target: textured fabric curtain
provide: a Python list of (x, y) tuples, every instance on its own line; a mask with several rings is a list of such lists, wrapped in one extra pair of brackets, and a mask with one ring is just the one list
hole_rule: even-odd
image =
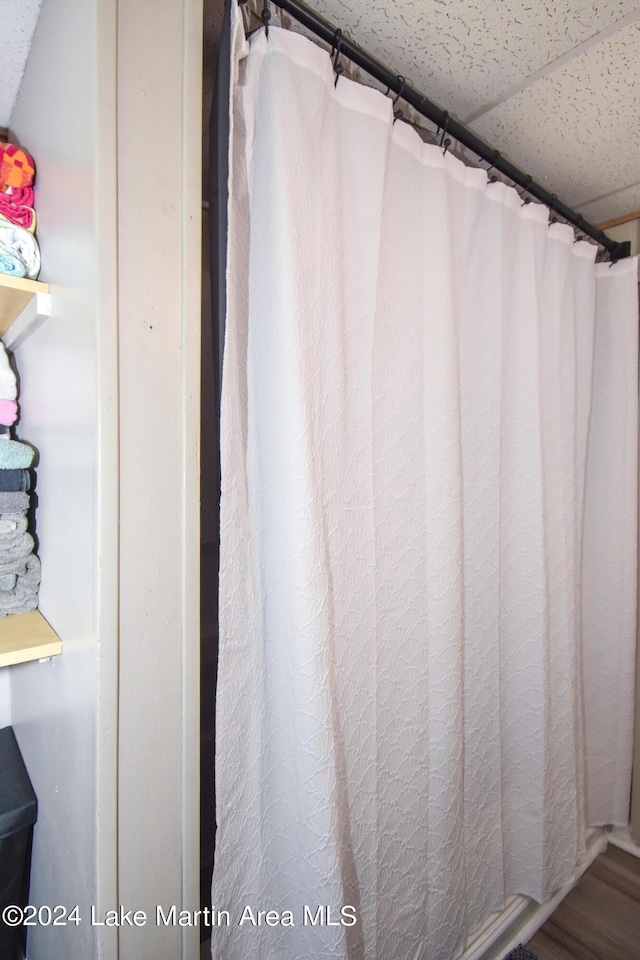
[(564, 225), (548, 223), (548, 211), (421, 140), (408, 125), (393, 122), (391, 101), (378, 92), (334, 75), (329, 56), (300, 35), (272, 28), (255, 34), (248, 51), (238, 31), (234, 65), (227, 319), (223, 380), (219, 686), (217, 712), (218, 833), (212, 903), (222, 914), (213, 931), (213, 956), (219, 960), (451, 960), (462, 953), (467, 936), (512, 893), (542, 900), (576, 875), (588, 823), (626, 822), (630, 783), (636, 565), (637, 342), (636, 261), (595, 266), (595, 250)]

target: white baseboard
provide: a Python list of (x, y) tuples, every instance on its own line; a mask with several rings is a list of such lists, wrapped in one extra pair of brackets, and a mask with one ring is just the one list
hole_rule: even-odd
[(631, 854), (640, 859), (640, 846), (635, 843), (631, 836), (629, 825), (624, 827), (612, 827), (607, 829), (607, 835), (609, 842)]
[(587, 858), (578, 868), (575, 880), (561, 889), (556, 894), (543, 904), (539, 904), (525, 897), (515, 897), (506, 909), (482, 927), (478, 934), (470, 944), (460, 960), (503, 960), (510, 951), (520, 944), (525, 944), (538, 930), (572, 889), (597, 856), (606, 849), (610, 836), (600, 827), (591, 832), (587, 840)]

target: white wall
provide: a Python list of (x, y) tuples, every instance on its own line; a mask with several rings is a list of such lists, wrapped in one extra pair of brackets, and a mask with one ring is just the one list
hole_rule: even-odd
[(10, 683), (10, 675), (7, 668), (0, 670), (0, 729), (11, 724), (11, 707), (10, 696), (11, 692)]
[(12, 722), (39, 801), (32, 865), (31, 901), (36, 904), (79, 906), (83, 924), (29, 929), (28, 960), (91, 960), (98, 955), (95, 927), (90, 926), (90, 907), (108, 886), (109, 856), (101, 859), (98, 826), (114, 818), (97, 793), (107, 764), (114, 762), (108, 735), (113, 697), (99, 671), (99, 656), (112, 637), (105, 603), (117, 563), (112, 537), (104, 535), (106, 519), (113, 525), (117, 449), (103, 398), (110, 392), (115, 397), (115, 375), (110, 355), (109, 292), (114, 285), (115, 196), (103, 167), (113, 163), (115, 118), (109, 95), (108, 74), (116, 54), (102, 49), (110, 40), (111, 3), (94, 0), (45, 0), (9, 129), (33, 154), (37, 164), (36, 203), (43, 280), (52, 283), (53, 316), (15, 352), (20, 379), (21, 420), (16, 434), (37, 447), (37, 533), (42, 569), (40, 610), (63, 640), (63, 654), (45, 663), (30, 663), (11, 668)]

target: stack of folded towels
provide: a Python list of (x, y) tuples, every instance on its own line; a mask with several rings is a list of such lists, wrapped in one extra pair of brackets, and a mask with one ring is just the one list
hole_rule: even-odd
[(0, 273), (32, 279), (36, 279), (40, 270), (40, 250), (35, 236), (36, 216), (34, 205), (34, 187), (35, 167), (33, 159), (27, 151), (16, 145), (8, 143), (0, 143)]
[(11, 426), (17, 420), (17, 383), (4, 346), (0, 340), (0, 615), (29, 612), (37, 608), (40, 577), (40, 562), (34, 551), (34, 539), (27, 530), (27, 512), (29, 507), (30, 469), (34, 455), (33, 448), (11, 438)]

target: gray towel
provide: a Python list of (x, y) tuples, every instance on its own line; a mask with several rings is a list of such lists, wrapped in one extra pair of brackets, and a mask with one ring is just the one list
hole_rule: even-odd
[(12, 492), (0, 491), (0, 513), (26, 513), (29, 507), (29, 494), (22, 492)]
[(21, 513), (4, 513), (0, 512), (0, 543), (5, 545), (10, 541), (16, 539), (27, 530), (27, 518), (25, 514)]
[(24, 575), (26, 571), (26, 565), (27, 557), (20, 558), (0, 563), (0, 577), (4, 577), (10, 575)]
[[(12, 550), (17, 549), (19, 556), (28, 556), (30, 542), (33, 543), (32, 538), (25, 540), (25, 534), (27, 530), (28, 520), (27, 515), (22, 513), (16, 514), (0, 513), (0, 558), (10, 559)], [(0, 581), (0, 590), (13, 589), (14, 583)], [(0, 577), (3, 576), (2, 565), (0, 561)], [(23, 575), (24, 570), (14, 571)]]
[(2, 565), (10, 561), (26, 558), (34, 549), (34, 541), (30, 534), (25, 532), (14, 538), (8, 538), (6, 542), (3, 538), (0, 538), (0, 573), (5, 572), (1, 570)]
[(0, 592), (0, 617), (9, 614), (29, 612), (36, 609), (38, 604), (38, 592), (41, 572), (39, 559), (34, 553), (26, 559), (26, 570), (24, 574), (17, 577), (15, 586), (12, 591)]

